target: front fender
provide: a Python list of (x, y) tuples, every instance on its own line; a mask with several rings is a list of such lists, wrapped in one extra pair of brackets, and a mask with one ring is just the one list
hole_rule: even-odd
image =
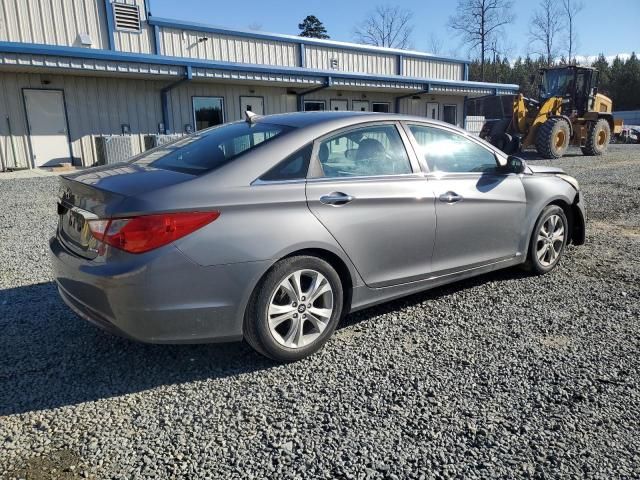
[[(579, 198), (578, 193), (570, 184), (554, 175), (537, 175), (523, 175), (522, 179), (526, 197), (527, 207), (526, 213), (521, 234), (522, 242), (521, 240), (520, 251), (525, 253), (528, 252), (529, 244), (534, 227), (537, 220), (545, 207), (553, 203), (560, 204), (564, 208), (571, 209), (574, 204)], [(580, 204), (579, 208), (584, 223), (584, 207)]]

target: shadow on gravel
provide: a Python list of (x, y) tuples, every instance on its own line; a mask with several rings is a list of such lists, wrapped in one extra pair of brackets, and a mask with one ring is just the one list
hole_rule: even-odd
[(274, 363), (258, 355), (244, 343), (197, 345), (153, 345), (134, 342), (104, 332), (75, 315), (60, 299), (54, 282), (0, 291), (0, 416), (53, 408), (138, 392), (159, 386), (234, 376), (272, 367)]
[(530, 276), (529, 272), (517, 267), (506, 268), (468, 279), (459, 281), (451, 284), (420, 292), (353, 313), (345, 318), (338, 327), (338, 329), (347, 328), (358, 323), (369, 320), (377, 316), (390, 313), (431, 300), (435, 300), (455, 293), (464, 290), (490, 282), (514, 280)]
[[(51, 282), (0, 291), (0, 416), (54, 408), (139, 392), (164, 385), (236, 376), (270, 368), (277, 365), (256, 353), (245, 343), (197, 345), (153, 345), (134, 342), (104, 332), (78, 317), (60, 300), (55, 285)], [(488, 282), (521, 278), (528, 274), (518, 269), (507, 269), (417, 294), (348, 315), (338, 328), (345, 328), (374, 317)]]

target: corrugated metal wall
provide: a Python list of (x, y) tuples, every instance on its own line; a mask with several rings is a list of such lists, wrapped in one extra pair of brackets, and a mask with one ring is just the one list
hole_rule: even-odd
[(146, 22), (146, 12), (144, 0), (127, 0), (126, 3), (138, 5), (140, 13), (141, 23), (142, 28), (140, 32), (131, 32), (116, 29), (114, 33), (114, 42), (116, 50), (135, 53), (154, 53), (154, 37), (153, 30)]
[[(305, 52), (306, 62), (305, 67), (315, 69), (330, 70), (334, 69), (340, 71), (375, 74), (380, 75), (392, 75), (396, 74), (397, 60), (395, 55), (379, 54), (355, 50), (345, 50), (337, 48), (332, 48), (322, 47), (315, 45), (305, 45)], [(337, 66), (332, 65), (332, 60), (337, 61)]]
[(415, 77), (438, 79), (457, 80), (463, 80), (464, 72), (463, 64), (425, 59), (413, 57), (404, 57), (403, 62), (404, 76)]
[[(129, 124), (132, 133), (134, 154), (144, 150), (144, 135), (158, 132), (158, 124), (162, 119), (160, 90), (172, 80), (151, 80), (24, 73), (2, 72), (0, 78), (4, 88), (0, 92), (0, 148), (8, 167), (29, 168), (30, 152), (27, 121), (23, 101), (23, 88), (59, 89), (64, 92), (72, 151), (76, 162), (91, 166), (97, 160), (95, 148), (94, 137), (99, 135), (122, 134), (122, 124)], [(296, 96), (287, 94), (287, 89), (279, 87), (258, 87), (247, 85), (234, 85), (211, 82), (190, 82), (171, 91), (169, 109), (174, 130), (182, 133), (186, 124), (193, 124), (192, 96), (224, 96), (225, 120), (232, 121), (241, 119), (240, 96), (260, 96), (264, 98), (265, 114), (296, 111)], [(10, 117), (13, 137), (9, 137), (6, 116)]]
[(425, 117), (427, 112), (427, 102), (436, 102), (439, 104), (440, 120), (442, 120), (443, 105), (457, 105), (457, 126), (463, 128), (463, 113), (464, 97), (450, 95), (422, 95), (419, 99), (407, 98), (400, 100), (400, 113)]
[[(216, 34), (207, 32), (201, 32), (167, 28), (161, 28), (161, 53), (165, 55), (242, 63), (262, 64), (280, 66), (297, 66), (299, 54), (298, 45), (291, 43)], [(207, 38), (206, 42), (198, 40), (202, 38)]]
[[(2, 72), (0, 78), (4, 87), (0, 91), (0, 148), (8, 167), (28, 168), (30, 156), (27, 121), (23, 101), (23, 88), (61, 89), (64, 93), (73, 155), (77, 162), (81, 160), (84, 165), (90, 165), (97, 161), (94, 139), (97, 135), (122, 134), (122, 124), (129, 124), (132, 133), (134, 154), (144, 150), (144, 134), (157, 133), (158, 123), (162, 121), (160, 91), (171, 80), (147, 80), (130, 78), (98, 77)], [(170, 92), (169, 112), (174, 131), (182, 133), (186, 124), (193, 125), (192, 97), (197, 96), (220, 96), (224, 98), (225, 121), (234, 121), (242, 118), (240, 107), (240, 96), (259, 96), (264, 98), (265, 114), (272, 114), (297, 110), (296, 96), (287, 93), (287, 88), (281, 87), (244, 85), (213, 82), (199, 82), (193, 81), (179, 86)], [(348, 100), (348, 108), (352, 109), (354, 100), (373, 102), (388, 102), (393, 113), (397, 93), (323, 90), (305, 96), (305, 100), (324, 100), (329, 110), (331, 99)], [(400, 101), (400, 112), (425, 117), (427, 102), (435, 101), (439, 103), (441, 113), (443, 104), (457, 104), (458, 127), (463, 125), (463, 97), (450, 95), (424, 95), (417, 99), (407, 98)], [(13, 137), (9, 137), (6, 115), (11, 121)]]
[(79, 40), (79, 33), (89, 33), (93, 42), (92, 48), (108, 49), (108, 42), (104, 4), (95, 0), (0, 0), (0, 41), (23, 42), (81, 47)]
[(390, 93), (378, 92), (368, 92), (364, 93), (360, 91), (346, 90), (342, 91), (330, 90), (323, 90), (309, 94), (304, 97), (304, 101), (309, 101), (318, 100), (325, 101), (325, 107), (328, 111), (330, 108), (330, 102), (332, 99), (337, 100), (347, 100), (349, 110), (353, 110), (352, 103), (354, 100), (359, 101), (368, 101), (371, 110), (371, 102), (379, 102), (390, 103), (390, 111), (393, 112), (395, 107), (395, 95)]
[[(27, 121), (23, 101), (23, 88), (63, 89), (64, 93), (71, 144), (74, 158), (83, 159), (84, 165), (90, 165), (96, 161), (93, 137), (100, 134), (120, 134), (123, 123), (130, 125), (133, 136), (133, 149), (137, 153), (143, 150), (143, 134), (157, 133), (158, 123), (162, 119), (159, 90), (168, 82), (133, 79), (122, 79), (106, 77), (89, 77), (65, 75), (46, 75), (2, 72), (1, 77), (3, 87), (0, 91), (0, 147), (9, 167), (28, 168), (30, 158)], [(13, 148), (6, 120), (9, 114), (13, 133)], [(16, 151), (15, 159), (12, 153), (14, 147)], [(43, 79), (50, 83), (43, 85)]]
[(264, 98), (264, 108), (265, 114), (272, 114), (296, 111), (296, 96), (287, 94), (287, 89), (279, 87), (261, 87), (246, 85), (237, 85), (208, 82), (188, 82), (170, 92), (170, 113), (175, 132), (183, 131), (186, 124), (194, 125), (192, 102), (192, 96), (219, 96), (224, 98), (225, 121), (233, 121), (242, 119), (242, 113), (240, 107), (240, 96), (256, 96)]

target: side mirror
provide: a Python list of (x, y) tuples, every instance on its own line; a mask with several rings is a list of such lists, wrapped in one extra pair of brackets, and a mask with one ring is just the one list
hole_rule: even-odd
[(509, 156), (507, 160), (507, 165), (503, 168), (509, 173), (521, 174), (525, 172), (526, 168), (526, 162), (522, 159), (518, 157), (514, 156)]

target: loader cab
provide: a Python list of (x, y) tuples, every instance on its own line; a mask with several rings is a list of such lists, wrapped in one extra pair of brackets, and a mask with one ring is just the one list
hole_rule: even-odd
[(598, 71), (596, 69), (574, 66), (566, 66), (562, 67), (544, 69), (540, 71), (541, 79), (539, 86), (539, 96), (542, 101), (546, 100), (552, 97), (560, 97), (564, 99), (563, 113), (569, 116), (575, 116), (582, 117), (587, 112), (592, 110), (594, 100), (597, 90)]

